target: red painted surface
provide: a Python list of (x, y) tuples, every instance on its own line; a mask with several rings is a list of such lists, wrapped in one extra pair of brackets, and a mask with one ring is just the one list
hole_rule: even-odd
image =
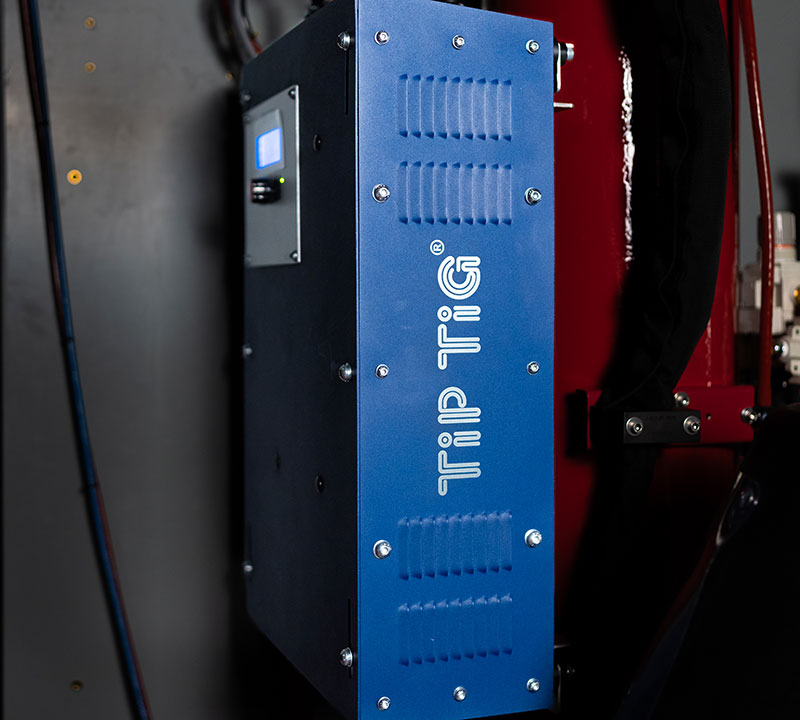
[[(553, 22), (558, 40), (575, 43), (576, 59), (563, 70), (563, 88), (555, 100), (575, 103), (574, 109), (556, 113), (555, 124), (556, 189), (556, 367), (555, 379), (556, 422), (556, 609), (561, 612), (590, 506), (595, 479), (591, 454), (580, 457), (567, 455), (566, 396), (574, 391), (599, 389), (612, 350), (617, 324), (617, 305), (626, 270), (624, 225), (626, 204), (623, 184), (622, 71), (619, 46), (610, 17), (608, 0), (496, 0), (492, 9)], [(681, 381), (681, 385), (707, 387), (728, 386), (734, 383), (734, 313), (737, 247), (738, 156), (733, 155), (729, 177), (723, 248), (715, 304), (709, 325)], [(685, 497), (703, 496), (706, 500), (693, 502), (703, 521), (702, 507), (712, 503), (732, 478), (735, 467), (734, 451), (727, 448), (674, 448), (664, 453), (653, 494), (664, 510), (681, 506)], [(736, 0), (720, 0), (734, 55), (735, 92), (738, 96), (738, 12), (729, 12)], [(679, 490), (690, 476), (698, 481), (688, 493)], [(636, 72), (634, 67), (634, 125), (636, 121)], [(733, 146), (738, 148), (738, 125)]]

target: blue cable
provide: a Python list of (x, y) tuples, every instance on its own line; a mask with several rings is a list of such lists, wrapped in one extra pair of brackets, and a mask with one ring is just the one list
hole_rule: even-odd
[(39, 125), (41, 130), (40, 149), (44, 185), (49, 187), (49, 199), (53, 231), (53, 246), (60, 289), (59, 304), (64, 357), (67, 371), (78, 445), (92, 529), (98, 552), (103, 578), (118, 639), (130, 690), (140, 720), (150, 720), (148, 705), (137, 669), (137, 663), (112, 560), (97, 482), (74, 336), (72, 314), (53, 153), (38, 5), (37, 0), (27, 0), (30, 18), (32, 54), (39, 83), (37, 89), (31, 82), (31, 92), (37, 92), (41, 110)]

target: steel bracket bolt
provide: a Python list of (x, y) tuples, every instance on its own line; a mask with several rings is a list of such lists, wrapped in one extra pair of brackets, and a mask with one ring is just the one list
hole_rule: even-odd
[(338, 36), (337, 40), (337, 44), (340, 49), (344, 51), (347, 51), (351, 45), (352, 41), (352, 36), (350, 32), (341, 32)]
[(532, 187), (525, 190), (525, 199), (526, 203), (530, 205), (534, 205), (538, 203), (542, 200), (542, 193), (537, 189)]
[(465, 688), (461, 686), (457, 686), (453, 692), (453, 698), (458, 702), (462, 702), (466, 699), (467, 693)]
[(542, 533), (535, 529), (531, 529), (526, 532), (524, 539), (527, 546), (533, 548), (538, 546), (542, 542), (543, 538)]
[(698, 434), (701, 427), (701, 423), (699, 419), (695, 416), (689, 416), (685, 418), (683, 424), (683, 428), (685, 432), (689, 435), (693, 436)]
[(676, 407), (681, 409), (688, 408), (690, 404), (690, 396), (685, 392), (677, 392), (674, 396)]
[(354, 660), (354, 655), (351, 648), (347, 647), (340, 651), (339, 658), (340, 656), (340, 664), (345, 667), (352, 667)]
[(539, 680), (535, 678), (530, 678), (526, 684), (526, 689), (531, 693), (535, 693), (539, 691), (541, 686)]
[(253, 573), (254, 569), (253, 564), (249, 561), (244, 561), (242, 564), (242, 570), (244, 575), (249, 575)]
[(386, 185), (382, 184), (377, 184), (373, 189), (372, 193), (373, 197), (377, 202), (381, 203), (385, 203), (389, 198), (391, 194), (390, 189)]
[(540, 369), (539, 363), (534, 361), (527, 364), (527, 371), (529, 375), (534, 375), (538, 373)]
[(639, 435), (643, 432), (644, 428), (643, 422), (640, 418), (636, 417), (632, 417), (627, 420), (625, 427), (626, 431), (630, 436), (635, 437)]
[(540, 48), (540, 46), (538, 42), (534, 40), (529, 40), (526, 44), (526, 49), (530, 54), (534, 54), (538, 52)]
[(349, 363), (343, 363), (338, 369), (338, 376), (340, 380), (346, 383), (350, 382), (354, 376), (354, 371), (352, 367)]
[(453, 37), (452, 43), (453, 47), (458, 50), (462, 49), (465, 45), (465, 39), (463, 36), (457, 35)]
[(760, 421), (761, 415), (755, 408), (749, 407), (745, 408), (741, 411), (741, 417), (742, 421), (752, 426), (756, 425)]
[(388, 32), (384, 30), (380, 30), (374, 35), (375, 42), (379, 45), (384, 45), (388, 43), (390, 36)]
[(373, 549), (373, 554), (376, 558), (381, 560), (386, 558), (390, 555), (392, 551), (392, 547), (388, 541), (384, 540), (379, 540), (374, 544)]
[(389, 373), (389, 368), (387, 364), (381, 364), (376, 367), (375, 374), (378, 379), (385, 379)]
[(385, 711), (389, 709), (391, 704), (391, 701), (389, 697), (383, 696), (378, 700), (376, 704), (379, 711)]

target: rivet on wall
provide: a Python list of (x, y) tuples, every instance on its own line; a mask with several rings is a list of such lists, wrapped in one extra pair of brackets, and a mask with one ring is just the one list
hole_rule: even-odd
[(96, 65), (94, 62), (90, 61), (86, 62), (84, 68), (87, 73), (93, 73), (96, 69)]
[(96, 26), (96, 19), (91, 16), (86, 17), (83, 24), (84, 24), (85, 29), (90, 30), (94, 29)]
[(77, 185), (81, 183), (82, 179), (82, 172), (76, 169), (71, 169), (67, 174), (67, 179), (69, 183), (73, 185)]

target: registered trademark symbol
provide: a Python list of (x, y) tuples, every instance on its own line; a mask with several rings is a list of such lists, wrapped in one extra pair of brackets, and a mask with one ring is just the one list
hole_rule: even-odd
[(436, 256), (443, 254), (444, 250), (444, 243), (440, 240), (437, 239), (432, 242), (430, 246), (430, 252)]

